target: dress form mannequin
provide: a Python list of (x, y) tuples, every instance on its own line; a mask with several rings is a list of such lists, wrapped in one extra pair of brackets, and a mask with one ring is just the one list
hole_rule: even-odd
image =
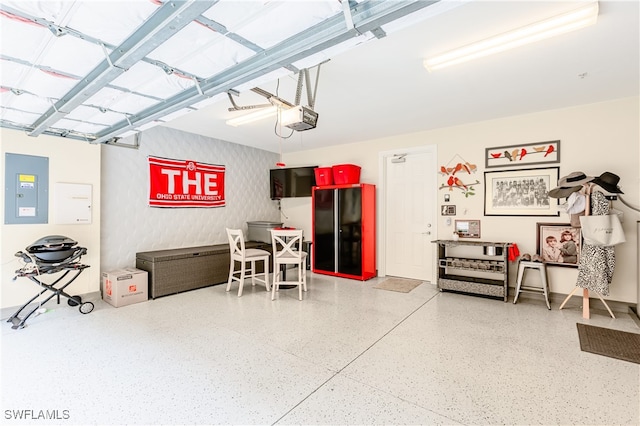
[[(583, 318), (590, 319), (589, 292), (589, 288), (590, 282), (589, 277), (584, 275), (590, 270), (584, 265), (579, 265), (579, 271), (578, 282), (582, 285), (577, 285), (571, 293), (564, 300), (559, 309), (562, 309), (567, 302), (579, 288), (583, 288)], [(596, 214), (608, 214), (609, 208), (609, 204), (603, 205), (604, 195), (600, 192), (594, 195), (593, 197), (597, 204), (596, 206), (591, 206), (592, 190), (595, 185), (591, 183), (583, 184), (581, 191), (587, 196), (586, 201), (585, 215)], [(613, 248), (589, 246), (585, 244), (583, 247), (583, 255), (589, 255), (592, 257), (586, 261), (602, 261), (608, 258), (612, 259), (611, 263), (613, 269)], [(599, 292), (594, 291), (605, 306), (612, 318), (616, 318), (613, 313)], [(603, 280), (607, 282), (607, 277), (598, 276), (594, 278), (595, 285), (602, 285)], [(608, 294), (608, 282), (605, 288), (605, 294)], [(580, 262), (583, 262), (584, 258), (582, 255)]]
[[(590, 318), (589, 291), (589, 290), (583, 287), (583, 318), (588, 319)], [(580, 287), (576, 286), (565, 299), (561, 305), (559, 309), (561, 310), (567, 302)], [(609, 313), (611, 317), (615, 319), (615, 317), (613, 313), (609, 307), (606, 302), (599, 293), (595, 293), (600, 299), (605, 306)]]

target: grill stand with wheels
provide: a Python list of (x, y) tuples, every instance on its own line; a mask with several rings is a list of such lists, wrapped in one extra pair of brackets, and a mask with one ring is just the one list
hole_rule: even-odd
[[(25, 327), (25, 322), (45, 304), (55, 296), (59, 305), (61, 296), (67, 298), (69, 306), (79, 306), (79, 313), (88, 314), (95, 308), (92, 302), (82, 302), (81, 296), (72, 296), (64, 291), (88, 266), (79, 262), (80, 258), (88, 252), (86, 248), (76, 246), (77, 242), (64, 236), (55, 235), (42, 238), (22, 251), (17, 252), (15, 256), (21, 258), (26, 263), (23, 267), (17, 270), (15, 279), (19, 277), (25, 277), (39, 285), (42, 289), (38, 294), (30, 299), (15, 312), (6, 322), (12, 323), (12, 329), (20, 329)], [(32, 303), (44, 295), (48, 291), (53, 292), (50, 296), (38, 302), (37, 306), (22, 318), (18, 316)], [(63, 272), (63, 274), (50, 284), (42, 281), (40, 277)]]
[[(74, 281), (89, 265), (75, 263), (75, 264), (61, 266), (58, 270), (48, 272), (53, 273), (64, 271), (63, 275), (50, 284), (45, 283), (38, 279), (39, 274), (35, 273), (18, 273), (17, 277), (27, 277), (44, 289), (28, 301), (15, 312), (7, 321), (13, 324), (11, 329), (19, 329), (25, 327), (25, 322), (43, 305), (57, 295), (57, 303), (60, 304), (60, 296), (67, 298), (69, 306), (79, 306), (79, 312), (83, 314), (89, 314), (94, 308), (93, 302), (82, 302), (81, 296), (71, 296), (63, 290)], [(43, 300), (24, 317), (20, 319), (19, 315), (25, 308), (48, 291), (54, 292), (50, 296)], [(72, 271), (76, 272), (66, 283), (59, 287), (55, 287)]]

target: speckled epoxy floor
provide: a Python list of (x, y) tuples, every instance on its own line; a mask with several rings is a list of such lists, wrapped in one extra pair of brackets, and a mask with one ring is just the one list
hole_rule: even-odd
[(224, 292), (224, 284), (115, 309), (97, 299), (95, 311), (85, 316), (65, 304), (48, 306), (51, 311), (29, 321), (23, 330), (12, 330), (9, 323), (2, 322), (2, 424), (518, 424), (640, 424), (640, 365), (580, 351), (576, 322), (640, 333), (630, 316), (618, 313), (616, 320), (596, 311), (590, 320), (584, 320), (579, 305), (548, 311), (541, 298), (521, 299), (517, 305), (484, 298), (439, 292), (432, 284), (423, 284), (407, 294), (374, 289), (380, 278), (363, 282), (309, 274), (309, 289), (302, 302), (297, 300), (297, 290), (283, 290), (274, 302), (263, 287), (246, 285), (243, 296)]

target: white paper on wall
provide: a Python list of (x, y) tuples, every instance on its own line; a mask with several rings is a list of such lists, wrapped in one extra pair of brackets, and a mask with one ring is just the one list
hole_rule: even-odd
[(88, 184), (60, 183), (56, 183), (54, 190), (54, 216), (53, 220), (55, 224), (92, 224), (92, 186)]

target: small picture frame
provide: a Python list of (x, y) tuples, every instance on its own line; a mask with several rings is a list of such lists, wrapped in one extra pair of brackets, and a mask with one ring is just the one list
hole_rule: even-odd
[(444, 194), (444, 202), (449, 202), (450, 200), (450, 194)]
[(455, 220), (455, 233), (457, 233), (460, 238), (480, 238), (480, 220)]
[(573, 227), (567, 223), (537, 223), (537, 238), (536, 251), (548, 265), (570, 267), (578, 267), (580, 260), (582, 244), (581, 228), (577, 227)]
[(456, 206), (454, 205), (442, 205), (441, 210), (441, 215), (444, 216), (455, 216), (456, 214)]

